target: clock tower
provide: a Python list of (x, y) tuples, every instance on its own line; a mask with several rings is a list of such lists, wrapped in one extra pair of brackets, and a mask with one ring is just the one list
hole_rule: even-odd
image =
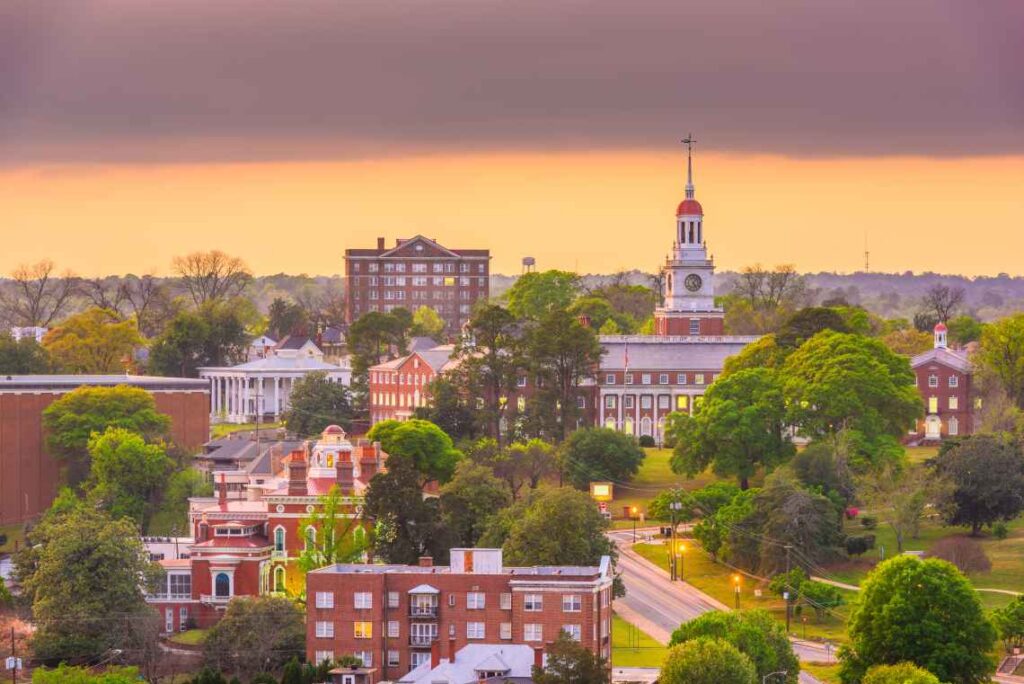
[(688, 146), (686, 196), (678, 206), (676, 213), (675, 234), (672, 251), (667, 258), (662, 271), (663, 304), (655, 312), (655, 332), (659, 335), (684, 336), (722, 335), (724, 331), (724, 312), (714, 304), (714, 263), (707, 253), (703, 222), (704, 216), (702, 206), (695, 198), (692, 168), (692, 146), (696, 141), (689, 135), (683, 142)]

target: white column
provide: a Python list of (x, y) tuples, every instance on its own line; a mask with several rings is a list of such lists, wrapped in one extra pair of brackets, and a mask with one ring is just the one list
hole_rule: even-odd
[(230, 386), (230, 400), (231, 404), (230, 413), (232, 417), (232, 422), (237, 422), (238, 410), (238, 387), (237, 378), (232, 377), (229, 378)]
[(274, 388), (273, 399), (274, 417), (275, 421), (279, 420), (280, 414), (280, 408), (281, 404), (280, 399), (280, 376), (274, 376)]
[(247, 422), (250, 415), (250, 395), (249, 380), (246, 376), (241, 379), (242, 387), (242, 414), (243, 418), (242, 422)]

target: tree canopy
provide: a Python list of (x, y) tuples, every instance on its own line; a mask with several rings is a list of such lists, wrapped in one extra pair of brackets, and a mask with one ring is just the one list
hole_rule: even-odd
[(198, 368), (206, 366), (222, 366), (245, 361), (249, 343), (254, 337), (253, 328), (261, 325), (262, 321), (253, 304), (247, 299), (238, 298), (227, 300), (213, 299), (204, 303), (193, 310), (178, 311), (152, 343), (149, 360), (150, 373), (167, 376), (198, 377)]
[(756, 669), (748, 656), (740, 652), (736, 647), (724, 640), (704, 637), (687, 641), (671, 648), (661, 669), (658, 681), (664, 684), (721, 684), (726, 681), (732, 684), (757, 684)]
[(522, 318), (538, 320), (554, 311), (565, 311), (577, 296), (579, 276), (574, 273), (556, 270), (547, 271), (526, 273), (518, 278), (506, 294), (509, 310), (518, 318)]
[(1024, 456), (1017, 441), (1008, 436), (977, 434), (943, 444), (939, 456), (932, 461), (936, 474), (950, 485), (944, 490), (938, 507), (946, 524), (968, 526), (975, 537), (983, 526), (1016, 518), (1024, 508)]
[(492, 516), (511, 504), (511, 495), (507, 484), (496, 477), (491, 469), (464, 459), (458, 464), (453, 479), (441, 488), (440, 499), (443, 520), (454, 535), (458, 546), (470, 548), (475, 546), (485, 530)]
[(980, 348), (974, 359), (983, 371), (997, 378), (1002, 387), (1018, 408), (1024, 409), (1024, 313), (1019, 313), (986, 325), (981, 335)]
[(0, 374), (7, 375), (32, 374), (43, 374), (49, 372), (51, 365), (49, 355), (45, 348), (32, 337), (24, 337), (16, 341), (9, 332), (0, 332)]
[(91, 459), (91, 473), (88, 485), (90, 498), (101, 503), (115, 519), (128, 517), (142, 530), (146, 530), (157, 503), (157, 495), (166, 483), (174, 465), (162, 444), (147, 444), (141, 435), (125, 428), (109, 427), (104, 433), (94, 433), (89, 442), (89, 451)]
[(645, 453), (638, 445), (633, 436), (607, 428), (583, 428), (572, 433), (562, 447), (561, 458), (564, 473), (571, 483), (579, 489), (588, 489), (590, 482), (610, 480), (615, 481), (628, 481), (636, 475), (645, 457)]
[(135, 367), (134, 350), (144, 342), (134, 322), (122, 319), (117, 313), (104, 309), (92, 308), (68, 318), (47, 333), (42, 342), (49, 353), (52, 364), (67, 373), (90, 374), (122, 373)]
[(346, 429), (350, 428), (353, 414), (348, 387), (329, 378), (326, 372), (316, 371), (305, 375), (295, 383), (289, 396), (290, 405), (283, 417), (288, 430), (302, 436), (315, 436), (321, 434), (328, 425), (337, 424)]
[(786, 670), (785, 678), (775, 680), (796, 684), (799, 673), (799, 662), (782, 626), (763, 609), (731, 612), (714, 611), (705, 613), (690, 621), (684, 623), (672, 633), (670, 646), (705, 638), (720, 639), (735, 647), (739, 652), (747, 656), (754, 665), (758, 681), (770, 673)]
[(277, 671), (294, 657), (303, 657), (305, 650), (305, 618), (300, 607), (289, 599), (269, 596), (235, 598), (229, 604), (222, 618), (209, 630), (204, 645), (205, 660), (213, 669), (233, 671), (248, 681), (258, 673)]
[(435, 480), (442, 484), (450, 480), (462, 455), (454, 446), (450, 437), (436, 425), (426, 420), (413, 419), (405, 421), (389, 420), (376, 423), (366, 436), (369, 440), (380, 441), (383, 451), (391, 457), (397, 456), (407, 458), (422, 475), (425, 480)]
[(878, 665), (869, 669), (862, 680), (862, 684), (941, 684), (939, 679), (926, 670), (911, 663), (905, 662), (893, 665)]
[(562, 631), (554, 642), (547, 647), (545, 667), (541, 669), (534, 666), (532, 674), (533, 684), (611, 684), (610, 669), (605, 660)]

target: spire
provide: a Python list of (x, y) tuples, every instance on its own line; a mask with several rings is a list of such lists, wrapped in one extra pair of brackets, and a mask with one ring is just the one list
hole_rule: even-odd
[(692, 136), (691, 132), (682, 142), (687, 145), (688, 158), (687, 161), (687, 183), (685, 189), (685, 195), (686, 199), (694, 199), (695, 195), (692, 170), (692, 145), (697, 142)]

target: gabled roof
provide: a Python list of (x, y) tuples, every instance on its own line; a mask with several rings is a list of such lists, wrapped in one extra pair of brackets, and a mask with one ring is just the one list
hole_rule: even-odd
[(914, 356), (911, 360), (911, 367), (915, 369), (922, 366), (932, 363), (936, 363), (963, 372), (971, 372), (972, 366), (967, 352), (960, 350), (955, 350), (942, 347), (932, 349)]
[(316, 346), (314, 342), (309, 337), (298, 335), (288, 335), (276, 345), (277, 349), (292, 350), (299, 350), (308, 344), (312, 344)]
[(421, 584), (408, 591), (407, 593), (412, 594), (440, 594), (439, 590), (432, 586), (427, 584)]
[(399, 684), (477, 684), (480, 680), (480, 672), (499, 672), (503, 673), (496, 679), (483, 680), (502, 682), (508, 681), (525, 682), (532, 681), (531, 677), (535, 656), (533, 647), (521, 644), (485, 644), (468, 644), (457, 651), (454, 660), (442, 659), (437, 668), (432, 668), (429, 659), (398, 680)]

